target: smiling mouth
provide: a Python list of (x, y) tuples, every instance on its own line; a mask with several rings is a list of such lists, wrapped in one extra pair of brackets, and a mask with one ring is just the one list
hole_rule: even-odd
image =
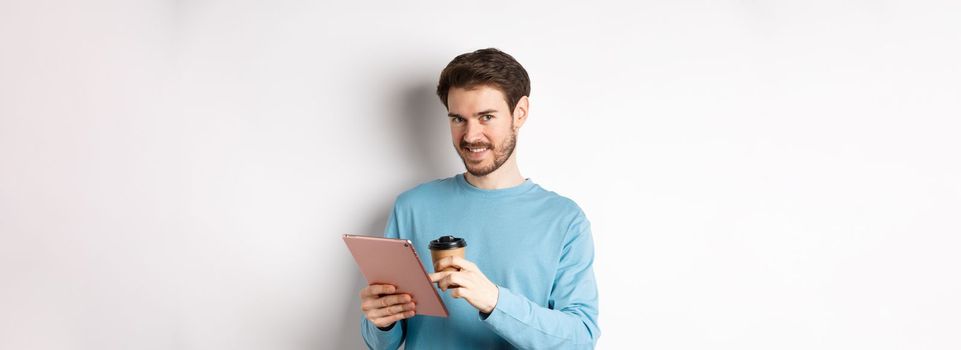
[(477, 162), (482, 161), (486, 157), (487, 153), (490, 149), (486, 147), (474, 148), (469, 147), (461, 148), (465, 151), (464, 158), (473, 162)]

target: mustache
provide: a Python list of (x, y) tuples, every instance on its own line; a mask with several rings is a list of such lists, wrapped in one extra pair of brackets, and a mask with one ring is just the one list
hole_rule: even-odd
[(462, 148), (487, 148), (493, 150), (493, 146), (489, 143), (480, 142), (476, 143), (469, 143), (465, 141), (461, 141), (460, 146)]

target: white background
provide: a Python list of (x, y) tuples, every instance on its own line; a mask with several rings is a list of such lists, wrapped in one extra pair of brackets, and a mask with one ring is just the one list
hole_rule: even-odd
[(453, 175), (463, 169), (451, 147), (444, 108), (432, 93), (440, 70), (457, 54), (493, 45), (515, 56), (532, 76), (531, 116), (518, 138), (521, 174), (580, 203), (593, 224), (602, 331), (598, 349), (954, 349), (961, 347), (961, 256), (961, 5), (951, 1), (643, 1), (572, 6), (551, 2), (338, 3), (318, 1), (50, 1), (0, 0), (0, 349), (349, 349), (362, 347), (356, 294), (364, 283), (339, 236), (344, 233), (381, 234), (395, 195), (419, 183)]

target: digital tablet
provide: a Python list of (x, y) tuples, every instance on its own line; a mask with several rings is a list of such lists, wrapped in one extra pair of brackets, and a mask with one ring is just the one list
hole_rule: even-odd
[(344, 235), (343, 239), (369, 284), (390, 284), (396, 286), (397, 293), (409, 293), (416, 304), (415, 313), (421, 315), (448, 317), (448, 312), (422, 264), (413, 246), (409, 240), (357, 235)]

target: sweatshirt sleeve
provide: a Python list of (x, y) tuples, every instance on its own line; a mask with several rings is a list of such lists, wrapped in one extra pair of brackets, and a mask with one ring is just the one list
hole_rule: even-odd
[[(370, 349), (398, 349), (404, 341), (406, 336), (406, 319), (396, 323), (387, 331), (382, 330), (372, 323), (362, 313), (361, 318), (361, 333), (366, 345)], [(390, 238), (399, 238), (399, 228), (396, 203), (389, 217), (385, 230), (384, 236)]]
[(598, 295), (593, 269), (594, 251), (589, 222), (582, 212), (571, 223), (562, 249), (558, 269), (555, 276), (548, 307), (539, 306), (527, 298), (499, 285), (498, 301), (491, 314), (479, 316), (491, 329), (517, 347), (528, 349), (562, 348), (569, 349), (592, 349), (600, 335), (598, 324)]
[(381, 330), (363, 316), (361, 318), (361, 331), (366, 345), (368, 349), (376, 350), (383, 349), (398, 349), (403, 342), (405, 334), (402, 326), (395, 323), (389, 330), (385, 331)]

